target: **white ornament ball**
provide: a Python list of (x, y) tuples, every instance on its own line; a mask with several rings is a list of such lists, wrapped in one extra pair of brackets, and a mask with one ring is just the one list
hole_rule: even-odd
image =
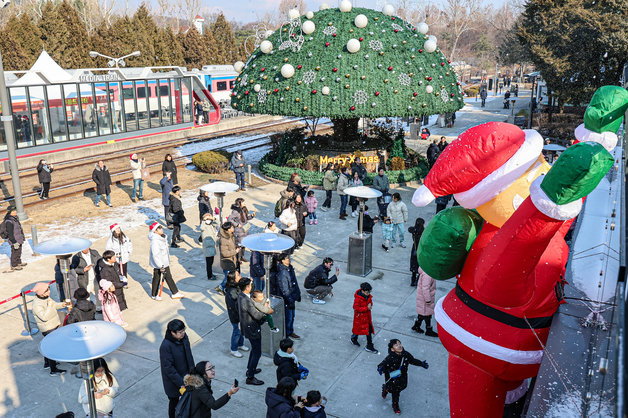
[(433, 35), (429, 35), (428, 38), (428, 40), (431, 40), (435, 42), (436, 44), (437, 42), (437, 40), (436, 36)]
[(321, 91), (323, 95), (329, 95), (330, 93), (330, 88), (328, 86), (324, 86)]
[(305, 15), (307, 19), (312, 19), (314, 17), (314, 13), (311, 11), (307, 11)]
[(383, 8), (382, 10), (383, 14), (388, 16), (392, 16), (394, 12), (394, 6), (390, 4), (386, 4)]
[(325, 10), (330, 8), (328, 4), (327, 3), (323, 3), (319, 6), (319, 10)]
[(429, 26), (424, 22), (420, 22), (417, 26), (417, 30), (422, 34), (424, 35), (428, 32), (429, 28)]
[(271, 36), (274, 32), (271, 30), (267, 30), (265, 33), (265, 38), (267, 38)]
[(294, 8), (296, 9), (293, 9), (289, 10), (288, 15), (289, 19), (294, 20), (294, 19), (298, 19), (300, 17), (300, 13), (298, 9)]
[(352, 38), (354, 39), (350, 39), (347, 43), (347, 50), (351, 53), (355, 53), (359, 51), (361, 46), (360, 42), (358, 39)]
[(431, 53), (435, 51), (437, 46), (435, 41), (434, 41), (430, 39), (424, 43), (424, 48), (426, 52)]
[(281, 73), (283, 77), (288, 79), (294, 76), (295, 72), (295, 71), (294, 67), (290, 64), (284, 64), (281, 68)]
[(359, 28), (363, 28), (367, 26), (368, 22), (368, 18), (363, 14), (360, 14), (356, 16), (354, 20), (355, 26)]
[(352, 9), (352, 5), (350, 1), (348, 0), (342, 0), (340, 3), (339, 8), (341, 12), (350, 12)]
[(235, 71), (239, 73), (241, 73), (244, 67), (244, 63), (241, 61), (237, 61), (233, 66)]
[(260, 45), (260, 49), (263, 53), (267, 54), (271, 52), (273, 48), (273, 43), (267, 40), (263, 40)]
[(316, 28), (314, 22), (313, 22), (309, 20), (303, 23), (302, 28), (303, 32), (308, 35), (314, 32)]
[(259, 92), (261, 89), (261, 88), (260, 84), (255, 84), (254, 86), (254, 90), (255, 92)]
[(433, 93), (433, 87), (431, 85), (427, 85), (425, 89), (426, 93), (430, 94)]

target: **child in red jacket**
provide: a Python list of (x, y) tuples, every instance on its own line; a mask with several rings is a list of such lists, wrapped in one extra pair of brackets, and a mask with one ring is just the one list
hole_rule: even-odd
[(360, 289), (356, 291), (354, 298), (354, 302), (353, 306), (354, 312), (353, 326), (351, 340), (353, 344), (359, 347), (358, 335), (366, 335), (367, 343), (365, 350), (369, 352), (377, 354), (379, 353), (373, 345), (372, 338), (372, 334), (374, 334), (374, 330), (371, 316), (372, 302), (372, 297), (370, 293), (373, 287), (367, 282), (365, 282), (360, 285)]

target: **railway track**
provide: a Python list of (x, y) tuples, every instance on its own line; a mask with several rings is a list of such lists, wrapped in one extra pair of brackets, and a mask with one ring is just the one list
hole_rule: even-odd
[[(25, 207), (32, 207), (42, 203), (66, 198), (96, 191), (91, 175), (93, 162), (103, 158), (94, 157), (84, 160), (82, 164), (75, 164), (71, 168), (88, 167), (89, 176), (80, 177), (64, 184), (55, 185), (50, 189), (51, 197), (46, 200), (40, 200), (38, 191), (34, 191), (23, 194)], [(188, 140), (184, 141), (179, 140), (177, 145), (169, 144), (168, 148), (212, 140), (211, 147), (203, 147), (207, 150), (221, 150), (233, 153), (237, 149), (245, 151), (266, 146), (271, 143), (270, 138), (276, 132), (254, 135), (235, 142), (229, 138), (235, 136), (233, 131), (231, 134), (222, 134), (201, 139)], [(113, 184), (132, 183), (132, 175), (129, 167), (116, 171), (110, 171)], [(301, 119), (277, 122), (260, 126), (246, 128), (247, 132), (255, 130), (277, 127), (301, 121)], [(172, 157), (178, 167), (183, 167), (189, 164), (193, 155), (198, 151)], [(161, 168), (163, 160), (148, 163), (147, 167), (152, 175), (157, 173), (161, 179)], [(143, 147), (147, 153), (166, 148), (163, 144), (153, 147)], [(332, 127), (323, 125), (318, 128), (317, 133), (324, 133)], [(12, 201), (13, 196), (0, 200), (0, 204)], [(125, 159), (128, 154), (128, 150), (123, 153)], [(242, 130), (237, 132), (241, 134)], [(128, 167), (128, 163), (124, 164)]]

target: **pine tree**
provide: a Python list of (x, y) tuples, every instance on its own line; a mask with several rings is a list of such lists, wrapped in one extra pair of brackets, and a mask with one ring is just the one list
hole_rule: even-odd
[(26, 60), (26, 66), (20, 69), (26, 69), (32, 66), (42, 51), (43, 45), (40, 35), (39, 29), (34, 23), (32, 19), (27, 14), (23, 14), (19, 17), (14, 15), (10, 18), (5, 27), (5, 31), (10, 32), (13, 36), (14, 40), (16, 40), (20, 49)]
[(92, 62), (88, 54), (91, 48), (88, 34), (76, 11), (67, 1), (63, 1), (55, 7), (50, 3), (46, 3), (42, 8), (42, 18), (40, 22), (40, 28), (44, 47), (55, 61), (63, 68), (79, 68), (87, 66)]
[(209, 65), (214, 64), (218, 64), (222, 63), (218, 55), (218, 46), (216, 41), (210, 30), (205, 30), (202, 36), (202, 40), (205, 51), (205, 57), (204, 64)]
[(155, 65), (166, 66), (184, 66), (183, 53), (181, 45), (177, 40), (171, 28), (169, 27), (159, 29), (159, 33), (158, 38), (155, 43), (155, 51), (157, 59), (156, 60)]
[(196, 68), (200, 69), (203, 65), (206, 59), (205, 55), (206, 51), (203, 45), (201, 36), (195, 28), (190, 28), (187, 33), (178, 35), (178, 38), (182, 46), (183, 57), (185, 65), (188, 69)]
[(30, 68), (31, 64), (29, 58), (22, 49), (11, 30), (7, 28), (0, 31), (0, 50), (2, 54), (2, 58), (4, 69), (8, 71), (23, 70)]
[(129, 53), (139, 49), (141, 55), (133, 59), (133, 66), (148, 66), (155, 65), (156, 59), (155, 43), (158, 37), (159, 32), (157, 26), (144, 2), (142, 3), (134, 15), (131, 20), (133, 31), (133, 50), (125, 53)]
[[(97, 28), (92, 39), (94, 50), (113, 57), (117, 57), (125, 55), (135, 50), (134, 39), (135, 33), (130, 19), (126, 15), (115, 20), (111, 26), (104, 24)], [(108, 59), (99, 57), (91, 61), (91, 65), (103, 68), (107, 67)], [(137, 64), (134, 60), (130, 66), (136, 66)]]
[(233, 30), (231, 26), (227, 21), (222, 13), (221, 13), (212, 26), (211, 31), (216, 42), (217, 50), (217, 56), (216, 54), (217, 63), (222, 64), (232, 64), (237, 56), (238, 51)]

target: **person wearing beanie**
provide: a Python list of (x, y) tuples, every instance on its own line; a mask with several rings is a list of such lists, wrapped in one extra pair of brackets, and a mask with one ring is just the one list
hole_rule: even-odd
[(115, 293), (116, 289), (114, 285), (111, 281), (102, 278), (99, 283), (100, 287), (99, 296), (102, 306), (103, 320), (117, 324), (123, 327), (127, 327), (128, 324), (123, 320), (120, 307)]
[(461, 206), (439, 212), (425, 228), (418, 250), (418, 262), (424, 272), (438, 281), (457, 276), (456, 287), (435, 304), (434, 312), (438, 325), (438, 336), (449, 353), (449, 398), (451, 415), (501, 416), (506, 400), (515, 403), (527, 389), (527, 378), (537, 376), (552, 318), (563, 300), (563, 277), (569, 253), (564, 237), (582, 206), (582, 199), (595, 189), (614, 163), (614, 158), (602, 144), (593, 142), (575, 144), (565, 150), (550, 169), (542, 160), (543, 139), (534, 131), (523, 131), (513, 125), (497, 122), (491, 122), (468, 129), (448, 146), (413, 197), (413, 202), (422, 206), (438, 196), (453, 194)]
[(144, 187), (143, 171), (146, 167), (146, 162), (144, 157), (140, 159), (136, 153), (132, 153), (130, 157), (130, 167), (132, 172), (133, 178), (133, 188), (131, 201), (136, 202), (136, 196), (138, 196), (139, 200), (144, 200), (143, 195), (143, 185)]
[(28, 264), (21, 261), (22, 247), (25, 240), (25, 238), (21, 223), (18, 218), (17, 213), (17, 208), (11, 204), (8, 208), (3, 221), (3, 226), (6, 231), (6, 238), (10, 245), (11, 250), (10, 263), (10, 269), (6, 272), (20, 271), (23, 267)]
[(377, 370), (380, 375), (384, 374), (385, 382), (382, 386), (382, 398), (386, 399), (388, 393), (392, 394), (392, 408), (395, 414), (401, 414), (399, 403), (400, 393), (407, 387), (408, 371), (409, 365), (419, 366), (428, 369), (429, 367), (427, 361), (421, 361), (415, 358), (408, 352), (404, 348), (400, 340), (396, 339), (390, 339), (388, 346), (388, 356), (377, 366)]
[[(50, 290), (47, 282), (41, 282), (36, 284), (32, 290), (37, 295), (33, 301), (32, 312), (37, 325), (43, 336), (47, 335), (61, 326), (57, 311), (66, 307), (66, 303), (56, 302), (50, 297)], [(58, 368), (58, 363), (54, 360), (49, 359), (44, 357), (44, 369), (50, 369), (50, 375), (63, 375), (66, 371)]]
[(159, 223), (155, 222), (150, 225), (148, 237), (150, 242), (149, 259), (149, 264), (153, 269), (153, 274), (151, 292), (151, 297), (153, 300), (162, 301), (160, 286), (163, 278), (171, 292), (173, 299), (179, 299), (184, 297), (184, 294), (179, 291), (172, 277), (169, 265), (169, 251), (167, 237)]
[(96, 310), (96, 306), (90, 299), (90, 294), (84, 287), (79, 287), (74, 293), (74, 298), (76, 302), (73, 308), (70, 312), (65, 322), (68, 324), (85, 321), (95, 320)]
[(110, 250), (114, 252), (121, 268), (120, 273), (128, 279), (128, 270), (127, 266), (133, 251), (133, 245), (129, 237), (122, 231), (120, 226), (117, 222), (109, 226), (111, 234), (106, 243), (105, 248), (106, 250)]
[(353, 325), (351, 339), (352, 344), (359, 347), (358, 336), (361, 335), (366, 335), (367, 343), (365, 350), (372, 353), (376, 354), (380, 353), (375, 348), (372, 341), (372, 335), (374, 334), (374, 330), (371, 313), (373, 303), (371, 294), (372, 286), (367, 282), (363, 282), (355, 293), (354, 296), (353, 311), (354, 309)]

